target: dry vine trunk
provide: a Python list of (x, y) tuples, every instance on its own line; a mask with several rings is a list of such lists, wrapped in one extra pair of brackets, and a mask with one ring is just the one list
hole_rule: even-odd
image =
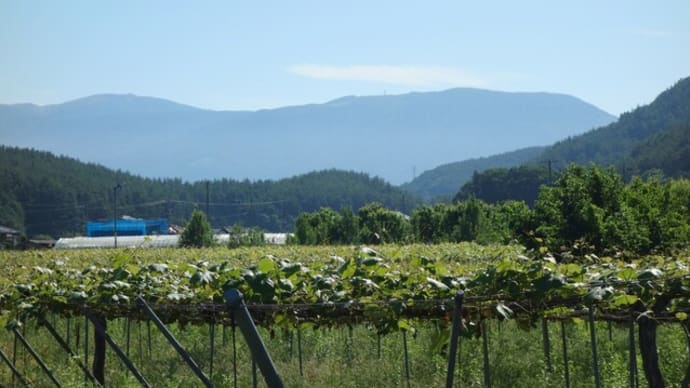
[(649, 316), (649, 312), (641, 302), (638, 302), (634, 308), (637, 312), (641, 313), (638, 318), (639, 336), (639, 343), (640, 352), (642, 357), (644, 372), (650, 388), (665, 388), (665, 383), (659, 365), (659, 360), (656, 341), (657, 328), (658, 324), (655, 317), (661, 315), (673, 298), (679, 296), (676, 292), (670, 293), (662, 295), (658, 295), (651, 309), (652, 317)]
[(656, 341), (656, 336), (657, 322), (653, 319), (646, 316), (641, 316), (638, 321), (639, 333), (639, 347), (643, 363), (644, 372), (650, 388), (664, 388), (665, 385), (661, 371), (659, 367), (659, 362)]
[[(94, 330), (94, 351), (93, 366), (92, 368), (94, 376), (101, 386), (105, 386), (105, 374), (104, 370), (105, 366), (106, 348), (106, 341), (105, 336), (95, 329)], [(107, 321), (103, 317), (99, 316), (96, 319), (103, 329), (106, 330)]]

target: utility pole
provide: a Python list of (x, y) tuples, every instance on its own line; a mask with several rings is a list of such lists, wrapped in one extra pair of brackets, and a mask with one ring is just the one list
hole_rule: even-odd
[(210, 224), (209, 202), (210, 192), (210, 181), (207, 180), (206, 183), (206, 216), (209, 223)]
[(117, 185), (113, 187), (113, 221), (114, 244), (114, 248), (117, 248), (117, 191), (122, 188), (122, 185), (118, 183)]
[(558, 160), (546, 159), (548, 160), (542, 161), (542, 163), (547, 165), (548, 169), (549, 177), (549, 183), (551, 184), (553, 180), (552, 179), (552, 165), (558, 162)]

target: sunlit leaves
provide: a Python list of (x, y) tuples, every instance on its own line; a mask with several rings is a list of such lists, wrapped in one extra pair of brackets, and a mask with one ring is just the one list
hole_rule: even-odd
[(636, 303), (639, 299), (639, 298), (633, 295), (625, 294), (615, 296), (612, 301), (612, 306), (615, 307), (623, 307), (632, 305)]
[(613, 287), (609, 286), (604, 287), (600, 286), (595, 286), (586, 294), (585, 299), (586, 303), (591, 303), (600, 302), (606, 299), (612, 295), (614, 291)]
[(214, 279), (214, 275), (211, 271), (205, 270), (199, 270), (194, 273), (190, 279), (190, 283), (194, 286), (207, 285), (212, 283)]
[[(652, 308), (655, 301), (668, 295), (673, 297), (667, 315), (681, 321), (690, 309), (688, 251), (671, 258), (656, 256), (640, 258), (627, 262), (615, 255), (566, 261), (512, 247), (484, 247), (473, 244), (448, 244), (433, 246), (381, 246), (375, 251), (368, 248), (334, 247), (313, 248), (287, 247), (275, 252), (237, 248), (229, 257), (228, 250), (104, 251), (69, 252), (72, 257), (51, 258), (52, 252), (40, 259), (4, 255), (7, 273), (0, 281), (0, 316), (34, 315), (46, 310), (77, 315), (85, 305), (107, 315), (115, 305), (119, 314), (135, 308), (133, 301), (139, 294), (152, 303), (189, 306), (223, 302), (223, 291), (236, 287), (243, 295), (248, 305), (281, 305), (281, 311), (258, 314), (261, 323), (286, 327), (307, 322), (319, 325), (338, 325), (354, 320), (373, 325), (381, 332), (413, 329), (417, 318), (439, 319), (451, 312), (453, 295), (461, 288), (467, 294), (465, 326), (474, 328), (480, 319), (516, 319), (529, 329), (537, 318), (564, 319), (580, 317), (589, 305), (608, 313), (629, 316), (631, 308)], [(294, 304), (322, 304), (326, 310), (310, 309), (293, 311), (288, 307)], [(203, 320), (181, 312), (167, 319)]]

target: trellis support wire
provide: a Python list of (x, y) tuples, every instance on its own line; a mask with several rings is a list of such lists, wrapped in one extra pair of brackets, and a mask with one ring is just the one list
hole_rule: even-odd
[(16, 368), (16, 367), (5, 353), (0, 349), (0, 356), (3, 360), (8, 366), (11, 370), (13, 374), (13, 377), (15, 377), (19, 379), (23, 386), (31, 386), (28, 382)]
[(40, 322), (48, 331), (54, 338), (63, 349), (65, 350), (69, 357), (74, 360), (90, 381), (98, 386), (101, 386), (89, 369), (81, 361), (71, 349), (67, 341), (61, 337), (57, 331), (45, 318), (41, 317)]
[(203, 383), (207, 387), (213, 387), (213, 384), (184, 348), (174, 337), (144, 299), (140, 295), (136, 299), (136, 303), (145, 310), (153, 322), (178, 353)]
[(37, 362), (41, 368), (51, 380), (57, 387), (61, 387), (61, 384), (53, 373), (48, 367), (45, 363), (30, 345), (26, 339), (21, 334), (16, 328), (12, 328), (12, 330), (16, 336), (26, 349), (32, 356)]
[(98, 318), (85, 311), (84, 313), (86, 317), (90, 320), (94, 327), (94, 329), (99, 335), (103, 337), (108, 344), (115, 352), (125, 365), (132, 373), (142, 386), (147, 387), (152, 387), (148, 382), (141, 374), (131, 361), (120, 348), (112, 339), (106, 331), (105, 327), (102, 326)]

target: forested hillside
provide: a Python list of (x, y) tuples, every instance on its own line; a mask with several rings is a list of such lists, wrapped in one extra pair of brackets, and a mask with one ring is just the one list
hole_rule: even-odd
[(662, 132), (653, 137), (633, 150), (629, 158), (623, 165), (623, 171), (627, 173), (633, 171), (638, 173), (650, 170), (657, 169), (667, 176), (682, 177), (690, 177), (690, 121), (677, 125), (668, 130)]
[[(112, 219), (114, 188), (119, 183), (123, 187), (117, 190), (117, 213), (138, 217), (168, 217), (172, 223), (182, 224), (196, 207), (206, 211), (207, 181), (190, 183), (177, 179), (147, 179), (121, 171), (114, 171), (98, 165), (83, 163), (75, 159), (46, 152), (1, 146), (0, 154), (0, 224), (23, 231), (28, 236), (46, 234), (55, 237), (73, 234), (83, 234), (86, 220)], [(300, 213), (317, 210), (323, 206), (339, 209), (345, 206), (360, 207), (374, 200), (394, 209), (408, 212), (417, 204), (418, 200), (378, 178), (373, 178), (361, 173), (327, 170), (275, 181), (255, 181), (215, 180), (208, 183), (209, 202), (208, 207), (210, 221), (214, 227), (226, 226), (238, 223), (248, 226), (258, 226), (271, 231), (286, 231), (292, 229), (294, 220)]]
[[(472, 180), (464, 185), (455, 196), (456, 200), (474, 197), (492, 203), (502, 200), (512, 199), (523, 200), (530, 204), (536, 201), (539, 185), (546, 183), (547, 165), (551, 163), (555, 176), (558, 170), (565, 168), (570, 164), (596, 164), (615, 167), (626, 180), (636, 175), (643, 176), (660, 173), (668, 177), (690, 177), (690, 78), (685, 78), (658, 96), (653, 103), (624, 114), (617, 122), (574, 138), (567, 139), (545, 149), (539, 157), (526, 162), (532, 167), (516, 167), (505, 169), (489, 169), (473, 175)], [(541, 178), (535, 179), (535, 174), (541, 174)]]
[[(538, 187), (521, 188), (515, 191), (515, 182), (526, 181), (524, 174), (527, 170), (512, 168), (525, 164), (546, 166), (550, 162), (554, 171), (566, 168), (570, 163), (583, 164), (595, 163), (604, 166), (614, 165), (626, 179), (634, 175), (644, 175), (653, 170), (658, 170), (671, 177), (681, 177), (690, 175), (690, 78), (684, 78), (662, 93), (650, 104), (625, 113), (615, 122), (580, 135), (562, 140), (548, 147), (529, 148), (490, 157), (447, 164), (425, 172), (413, 181), (400, 187), (428, 199), (441, 196), (449, 197), (457, 194), (462, 185), (473, 179), (462, 190), (461, 198), (470, 195), (488, 201), (508, 196), (516, 199), (526, 199), (528, 203), (534, 201)], [(531, 193), (527, 199), (518, 192), (523, 194), (527, 192)], [(500, 171), (489, 171), (497, 167)]]
[(460, 190), (453, 199), (454, 202), (467, 200), (474, 198), (493, 204), (509, 200), (523, 201), (532, 206), (537, 197), (541, 185), (550, 183), (553, 177), (549, 175), (548, 169), (541, 166), (520, 166), (518, 167), (489, 169), (481, 173), (477, 173), (473, 175), (471, 180), (462, 186)]
[[(593, 162), (597, 164), (623, 166), (631, 157), (638, 158), (645, 158), (644, 153), (655, 153), (654, 148), (662, 145), (658, 139), (654, 140), (656, 136), (680, 126), (690, 123), (690, 76), (679, 81), (673, 86), (659, 95), (651, 104), (637, 108), (620, 116), (619, 120), (613, 123), (578, 136), (572, 137), (559, 142), (548, 148), (536, 160), (558, 160), (562, 167), (570, 163), (584, 164)], [(640, 168), (648, 169), (658, 167), (644, 163)], [(690, 165), (685, 164), (685, 170), (690, 169)], [(645, 170), (638, 170), (634, 173), (641, 173)]]
[(491, 168), (510, 167), (519, 165), (540, 155), (544, 147), (530, 147), (489, 157), (471, 159), (442, 165), (433, 169), (425, 171), (410, 182), (401, 185), (401, 188), (421, 197), (426, 200), (430, 200), (436, 197), (443, 196), (451, 197), (460, 187), (471, 179), (474, 174)]

